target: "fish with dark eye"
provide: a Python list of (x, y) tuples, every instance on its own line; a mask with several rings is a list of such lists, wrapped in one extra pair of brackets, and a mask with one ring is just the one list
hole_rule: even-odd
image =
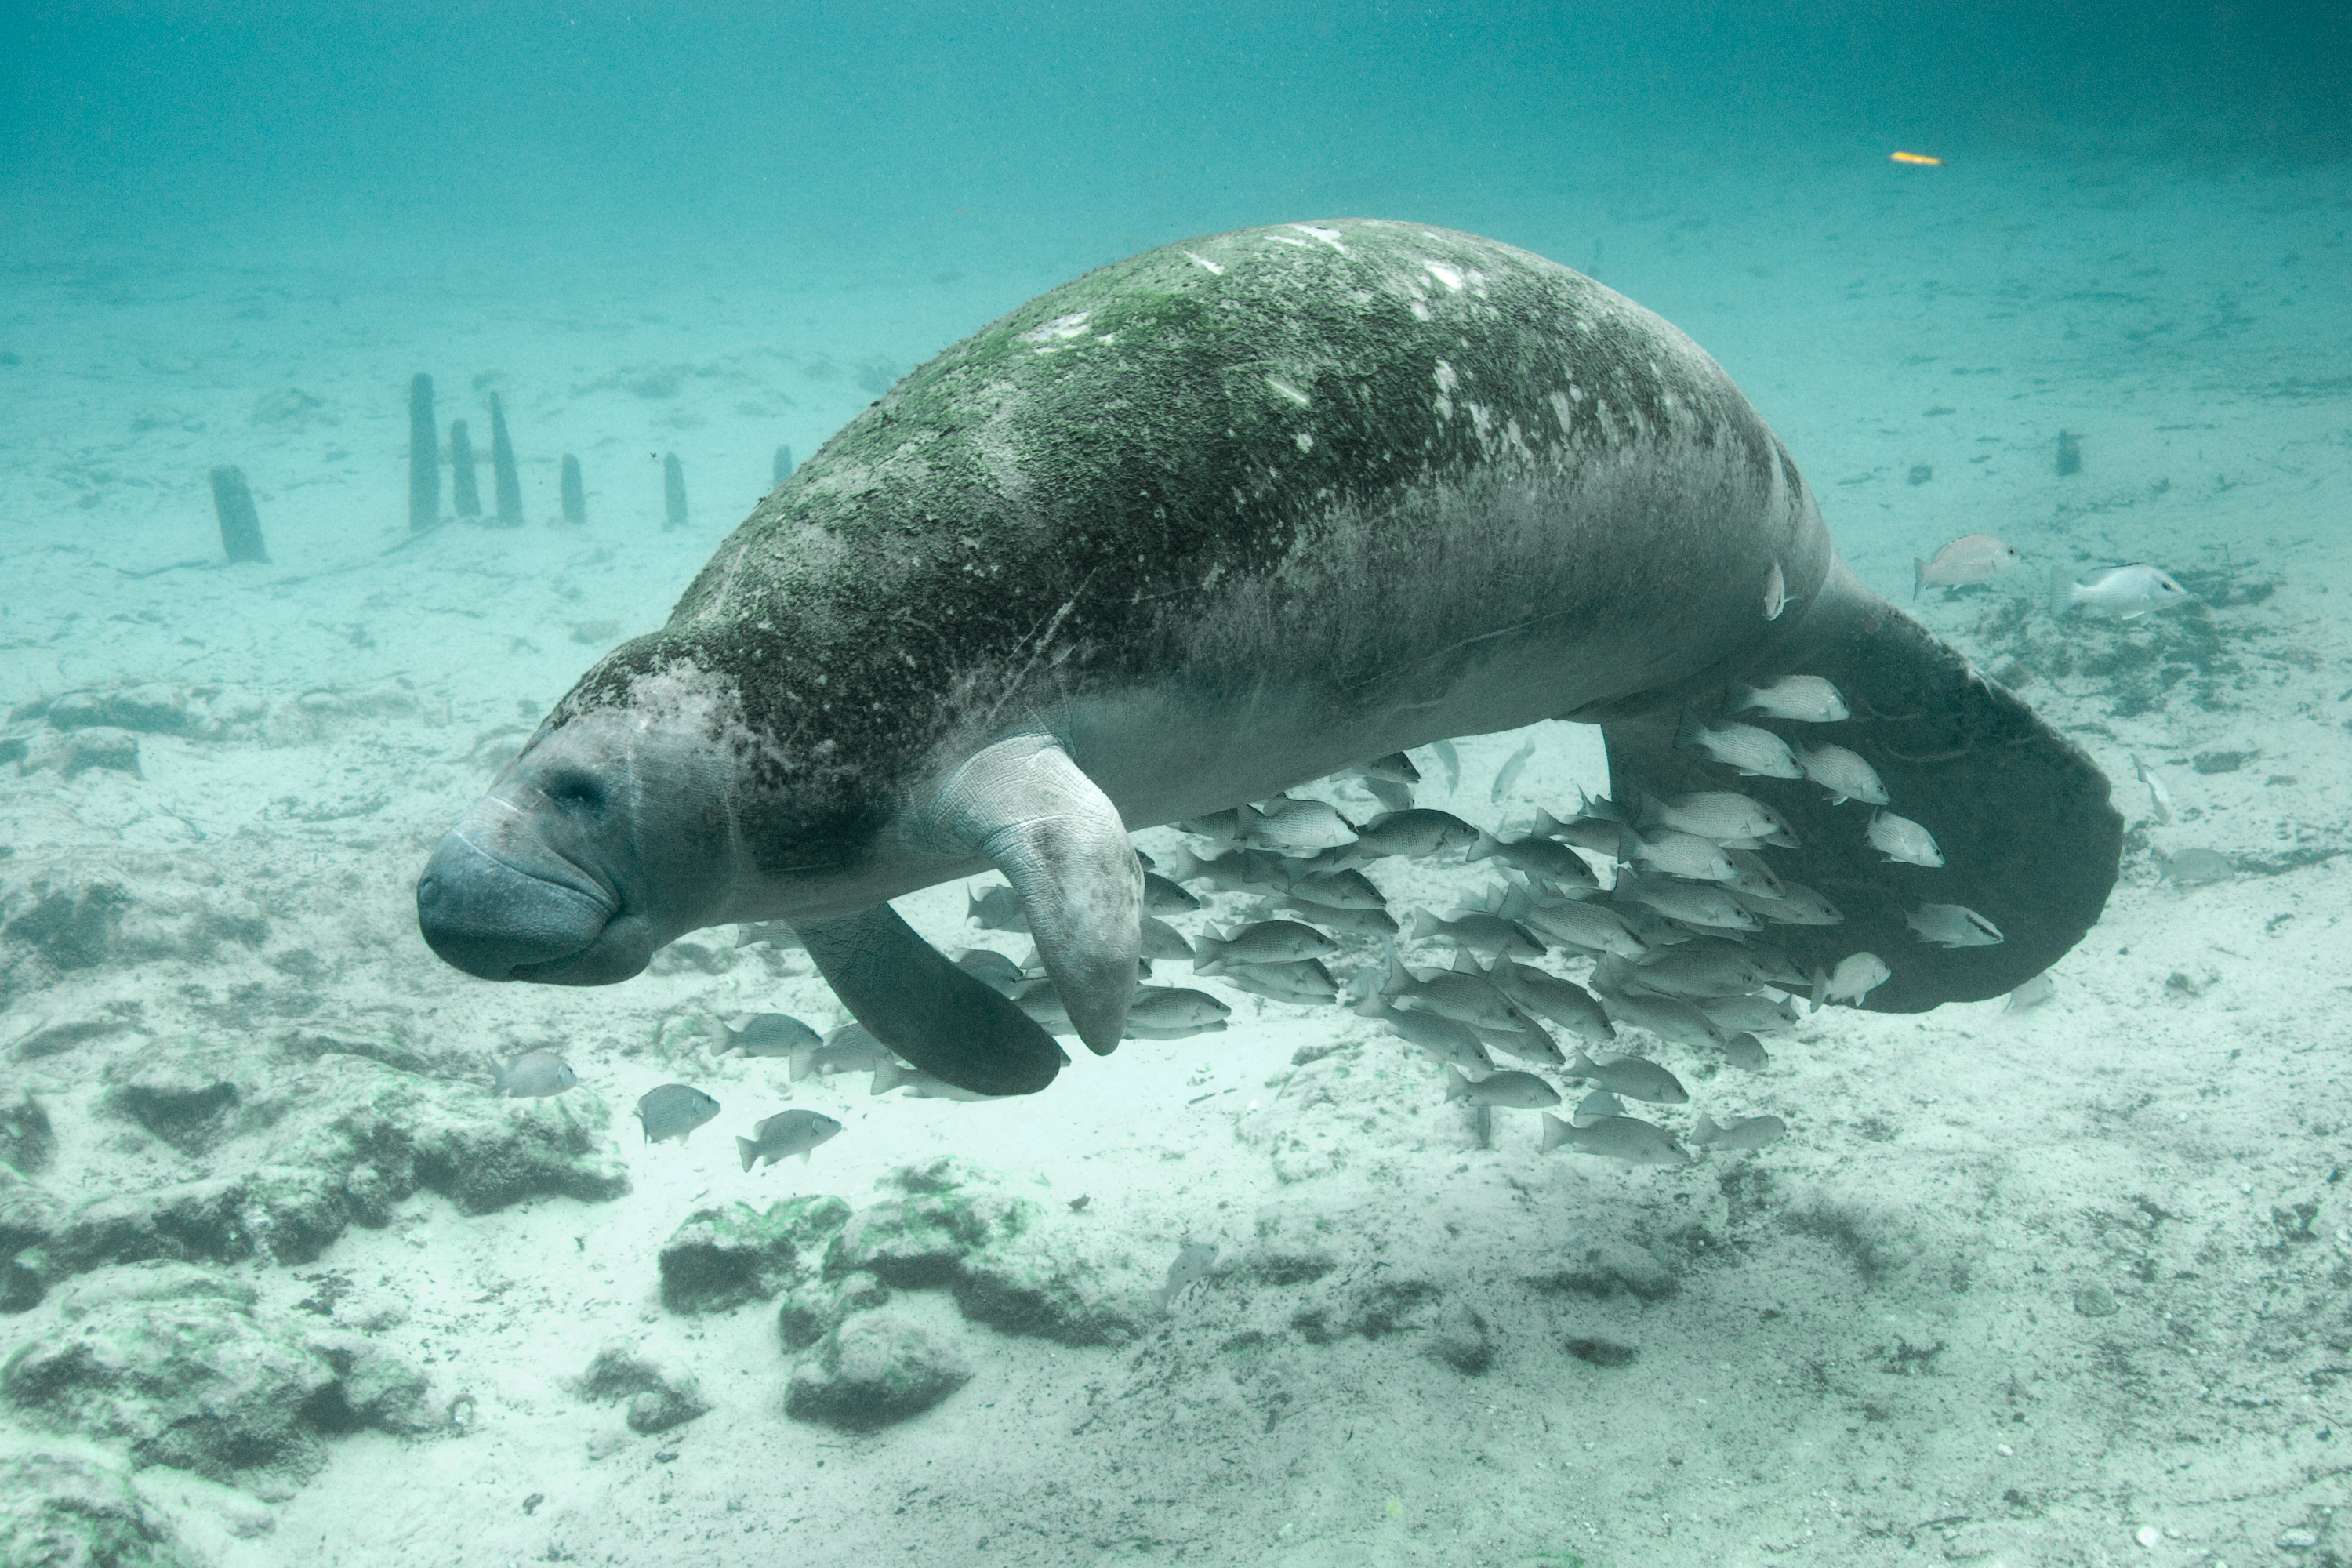
[(1491, 913), (1471, 910), (1452, 919), (1441, 919), (1425, 910), (1416, 909), (1405, 931), (1409, 941), (1446, 941), (1466, 949), (1492, 956), (1533, 959), (1544, 956), (1546, 945), (1522, 925)]
[(1687, 1103), (1687, 1091), (1672, 1072), (1646, 1059), (1633, 1056), (1617, 1056), (1599, 1062), (1580, 1050), (1563, 1070), (1564, 1077), (1590, 1082), (1622, 1097), (1654, 1103), (1677, 1105)]
[(992, 949), (976, 948), (963, 951), (955, 959), (956, 965), (1000, 994), (1008, 996), (1029, 978), (1009, 956)]
[(1231, 1009), (1215, 998), (1193, 988), (1140, 986), (1129, 1014), (1126, 1038), (1173, 1039), (1224, 1030)]
[(804, 1163), (809, 1163), (815, 1148), (843, 1131), (840, 1121), (808, 1110), (791, 1110), (756, 1123), (752, 1139), (736, 1138), (742, 1170), (749, 1173), (756, 1163), (769, 1164), (795, 1153), (801, 1156)]
[(1721, 791), (1695, 793), (1645, 803), (1640, 826), (1645, 828), (1662, 827), (1725, 844), (1741, 840), (1743, 847), (1763, 843), (1793, 848), (1801, 845), (1784, 818), (1777, 811), (1745, 795)]
[(1889, 862), (1902, 862), (1938, 868), (1946, 864), (1939, 847), (1927, 829), (1916, 822), (1882, 809), (1874, 812), (1865, 834), (1866, 841), (1885, 854)]
[(1675, 746), (1701, 751), (1716, 762), (1730, 767), (1745, 776), (1769, 776), (1794, 779), (1803, 775), (1787, 742), (1775, 733), (1752, 725), (1732, 721), (1714, 729), (1695, 719), (1685, 719), (1675, 737)]
[(1215, 974), (1237, 965), (1276, 964), (1332, 956), (1339, 951), (1337, 942), (1322, 932), (1298, 921), (1268, 921), (1202, 936), (1196, 942), (1192, 968), (1196, 973)]
[(791, 1081), (798, 1082), (814, 1074), (823, 1076), (849, 1071), (874, 1071), (896, 1058), (864, 1026), (852, 1022), (829, 1032), (819, 1045), (793, 1052), (790, 1058)]
[(1882, 806), (1891, 803), (1876, 770), (1865, 760), (1849, 749), (1829, 743), (1813, 748), (1795, 747), (1792, 752), (1806, 777), (1833, 796), (1832, 805), (1841, 805), (1851, 799)]
[(2188, 605), (2194, 597), (2166, 572), (2145, 563), (2103, 569), (2079, 580), (2053, 568), (2051, 589), (2052, 613), (2060, 618), (2077, 612), (2095, 616), (2128, 620)]
[(1548, 1113), (1543, 1116), (1542, 1152), (1564, 1146), (1576, 1152), (1611, 1158), (1633, 1165), (1682, 1165), (1692, 1158), (1666, 1131), (1643, 1120), (1625, 1116), (1578, 1117), (1576, 1125)]
[(1702, 1114), (1697, 1120), (1690, 1137), (1691, 1144), (1730, 1150), (1752, 1150), (1761, 1148), (1778, 1140), (1787, 1131), (1786, 1123), (1780, 1118), (1766, 1115), (1734, 1119), (1727, 1123), (1717, 1123)]
[(690, 1086), (672, 1083), (660, 1086), (641, 1096), (632, 1113), (639, 1120), (646, 1143), (676, 1139), (684, 1143), (692, 1131), (716, 1117), (721, 1110), (720, 1104), (706, 1093)]
[(557, 1095), (574, 1086), (577, 1080), (572, 1068), (555, 1051), (538, 1049), (520, 1054), (503, 1067), (492, 1058), (495, 1097), (543, 1098)]
[(1559, 886), (1582, 889), (1597, 889), (1598, 881), (1589, 864), (1573, 847), (1552, 837), (1534, 833), (1507, 841), (1482, 830), (1465, 857), (1469, 861), (1495, 858)]
[(1906, 914), (1906, 924), (1926, 942), (1947, 949), (2000, 944), (2006, 939), (1991, 920), (1970, 909), (1958, 904), (1927, 903)]
[(1475, 1080), (1449, 1068), (1445, 1097), (1446, 1101), (1467, 1100), (1475, 1105), (1540, 1110), (1561, 1103), (1558, 1091), (1536, 1075), (1517, 1069), (1499, 1070)]
[(1315, 958), (1269, 963), (1229, 964), (1219, 972), (1219, 978), (1234, 988), (1288, 1004), (1301, 1005), (1325, 1005), (1337, 1001), (1339, 987), (1324, 965)]
[(1807, 722), (1836, 722), (1851, 718), (1849, 707), (1833, 683), (1819, 676), (1792, 674), (1784, 676), (1765, 687), (1735, 686), (1726, 710), (1734, 714), (1753, 710), (1784, 720)]
[(1847, 1001), (1860, 1007), (1868, 993), (1891, 978), (1893, 973), (1883, 960), (1873, 952), (1864, 952), (1847, 955), (1831, 972), (1815, 971), (1812, 1003), (1815, 1012), (1829, 1002)]
[(753, 1016), (738, 1028), (713, 1018), (709, 1024), (715, 1055), (722, 1055), (740, 1048), (747, 1058), (788, 1057), (820, 1044), (820, 1037), (803, 1022), (782, 1014), (762, 1014)]
[(1452, 848), (1466, 848), (1476, 842), (1478, 829), (1448, 813), (1424, 807), (1382, 814), (1368, 822), (1353, 843), (1336, 852), (1334, 869), (1356, 868), (1381, 858), (1426, 858)]
[(1267, 802), (1264, 812), (1246, 805), (1234, 808), (1239, 817), (1238, 844), (1286, 856), (1310, 855), (1352, 844), (1357, 836), (1353, 827), (1332, 805), (1320, 800), (1283, 798)]
[(1359, 871), (1349, 870), (1305, 875), (1289, 888), (1287, 896), (1293, 901), (1359, 912), (1386, 910), (1386, 900), (1378, 888)]
[(1915, 601), (1925, 585), (1957, 586), (1980, 584), (2017, 565), (2023, 558), (2018, 551), (1990, 533), (1971, 533), (1953, 540), (1942, 546), (1932, 559), (1915, 558)]
[(910, 1098), (976, 1101), (999, 1098), (950, 1083), (931, 1074), (898, 1061), (894, 1058), (876, 1068), (870, 1082), (869, 1095), (878, 1096), (903, 1088)]
[(1201, 908), (1201, 900), (1175, 882), (1155, 871), (1147, 871), (1144, 876), (1144, 907), (1147, 913), (1160, 916), (1192, 911)]

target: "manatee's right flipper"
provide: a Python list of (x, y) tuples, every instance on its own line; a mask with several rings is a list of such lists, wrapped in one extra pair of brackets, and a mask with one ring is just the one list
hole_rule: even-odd
[(886, 904), (838, 921), (798, 923), (795, 928), (819, 970), (854, 1016), (883, 1044), (919, 1068), (951, 1084), (988, 1095), (1031, 1094), (1048, 1086), (1069, 1058), (1051, 1036), (1017, 1006), (940, 954)]
[[(2109, 801), (2110, 783), (2088, 755), (1909, 616), (1867, 590), (1839, 563), (1816, 602), (1750, 663), (1576, 719), (1602, 722), (1616, 798), (1735, 789), (1769, 805), (1787, 818), (1802, 847), (1761, 851), (1776, 873), (1822, 892), (1846, 918), (1835, 926), (1770, 925), (1768, 934), (1808, 970), (1866, 950), (1882, 957), (1893, 976), (1866, 998), (1871, 1010), (1907, 1013), (2001, 994), (2047, 968), (2080, 941), (2098, 918), (2118, 872), (2123, 823)], [(1743, 714), (1809, 746), (1831, 742), (1859, 753), (1879, 773), (1895, 813), (1924, 825), (1941, 847), (1943, 868), (1892, 863), (1864, 838), (1873, 809), (1855, 801), (1837, 806), (1811, 781), (1738, 776), (1697, 752), (1672, 745), (1679, 714), (1691, 708), (1715, 722), (1726, 679), (1759, 686), (1785, 673), (1822, 675), (1840, 688), (1853, 716), (1837, 723), (1780, 722)], [(1999, 944), (1947, 949), (1927, 945), (1906, 923), (1909, 912), (1928, 902), (1963, 905), (1990, 919), (2006, 938)]]

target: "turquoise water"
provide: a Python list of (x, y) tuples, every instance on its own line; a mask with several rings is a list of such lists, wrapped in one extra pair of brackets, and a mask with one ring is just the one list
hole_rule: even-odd
[[(1425, 6), (1327, 6), (54, 8), (0, 19), (0, 1445), (7, 1563), (850, 1563), (883, 1553), (991, 1563), (2218, 1563), (2337, 1562), (2352, 1223), (2340, 1186), (2352, 514), (2345, 22), (2332, 7)], [(1370, 1017), (1201, 978), (1227, 1027), (1077, 1058), (1045, 1094), (992, 1104), (870, 1093), (872, 1065), (827, 1075), (721, 1049), (714, 1026), (783, 1012), (826, 1034), (849, 1016), (800, 950), (730, 924), (690, 934), (613, 987), (492, 985), (439, 962), (419, 938), (415, 886), (427, 857), (592, 663), (661, 620), (776, 480), (933, 355), (1067, 279), (1150, 247), (1246, 226), (1387, 217), (1486, 236), (1570, 266), (1664, 317), (1717, 360), (1788, 446), (1856, 574), (2028, 702), (2110, 778), (2126, 832), (2116, 889), (2036, 1007), (1960, 1002), (1917, 1015), (1801, 1005), (1760, 1072), (1630, 1033), (1692, 1089), (1659, 1123), (1777, 1115), (1780, 1142), (1653, 1169), (1546, 1149), (1538, 1111), (1448, 1101), (1446, 1071)], [(1608, 785), (1597, 731), (1549, 723), (1413, 752), (1421, 804), (1507, 837)], [(2141, 621), (2052, 616), (2050, 584), (2130, 562), (2161, 566), (2195, 601)], [(1452, 914), (1505, 884), (1457, 853), (1374, 868), (1392, 914)], [(1028, 939), (967, 918), (988, 876), (897, 900), (928, 941), (1024, 959)], [(790, 1109), (839, 1123), (810, 1153), (750, 1168), (734, 1140)], [(1983, 583), (1922, 581), (1942, 545), (1982, 531), (2023, 558)], [(213, 470), (248, 486), (268, 561), (226, 563)], [(640, 1098), (673, 1084), (719, 1104), (684, 1141), (647, 1142)], [(547, 1098), (493, 1099), (493, 1066), (547, 1050), (575, 1079)], [(412, 527), (411, 395), (433, 378), (428, 527)], [(928, 1394), (826, 1403), (861, 1355)], [(1244, 920), (1246, 899), (1194, 880), (1186, 939)], [(482, 516), (459, 511), (449, 423), (467, 421)], [(510, 433), (519, 525), (499, 523), (493, 417)], [(1344, 935), (1331, 973), (1377, 984), (1380, 943)], [(1360, 826), (1380, 804), (1344, 779), (1310, 789)], [(1163, 867), (1212, 841), (1155, 827), (1136, 841)]]

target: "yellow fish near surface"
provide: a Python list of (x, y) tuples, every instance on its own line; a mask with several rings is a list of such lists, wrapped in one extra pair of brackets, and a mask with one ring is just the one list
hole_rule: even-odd
[(1924, 585), (1951, 586), (1979, 584), (2018, 564), (2022, 559), (2021, 552), (1991, 534), (1974, 533), (1959, 537), (1944, 545), (1931, 561), (1915, 558), (1915, 601)]
[(1906, 164), (1923, 166), (1941, 166), (1944, 161), (1938, 157), (1914, 153), (1897, 150), (1890, 154), (1890, 161)]

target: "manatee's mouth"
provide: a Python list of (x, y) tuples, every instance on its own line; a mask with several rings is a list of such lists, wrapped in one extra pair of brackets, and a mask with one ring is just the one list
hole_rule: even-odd
[(650, 920), (625, 908), (613, 890), (567, 859), (550, 854), (523, 866), (481, 847), (461, 824), (444, 837), (416, 885), (420, 931), (436, 955), (457, 969), (484, 979), (571, 984), (606, 984), (628, 978), (643, 970), (658, 943)]

